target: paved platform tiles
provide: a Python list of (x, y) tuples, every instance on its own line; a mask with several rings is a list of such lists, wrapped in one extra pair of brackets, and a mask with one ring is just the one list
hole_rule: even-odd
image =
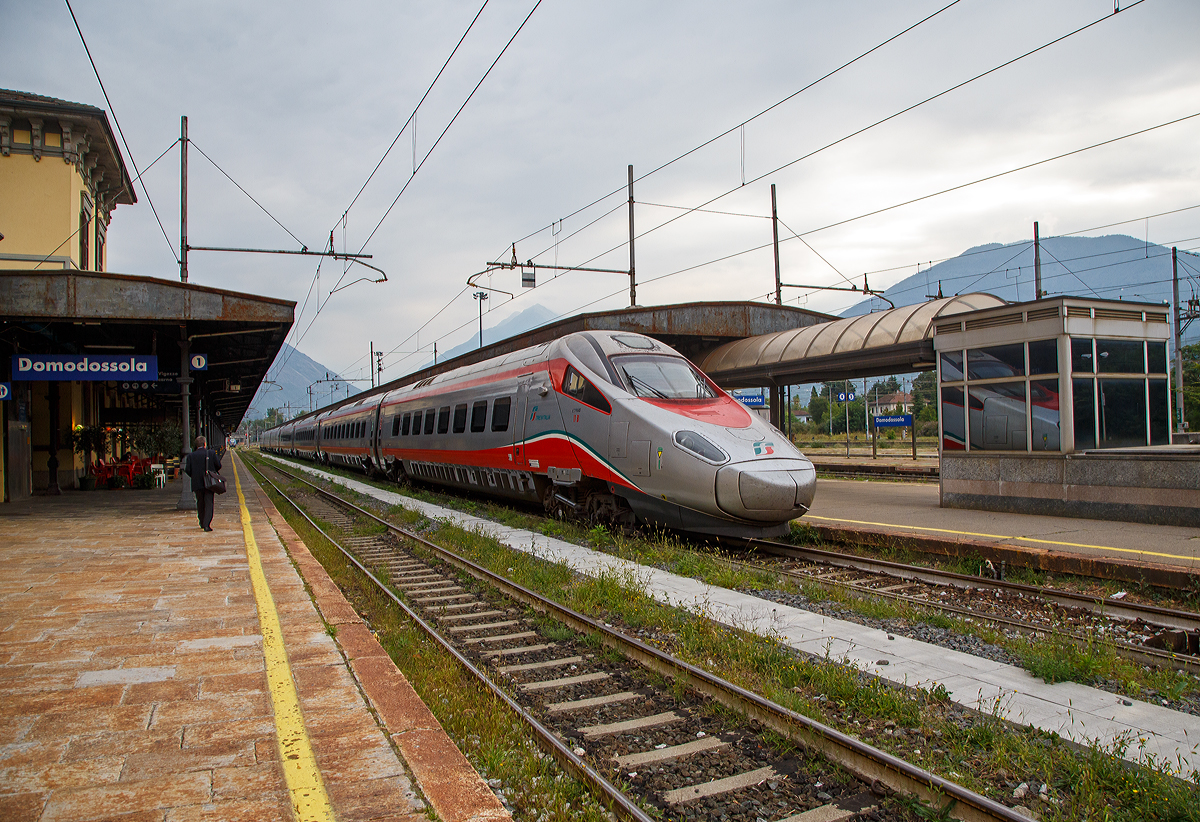
[(938, 484), (884, 482), (832, 479), (819, 479), (812, 510), (802, 521), (849, 530), (863, 530), (898, 535), (977, 542), (1024, 550), (1044, 550), (1123, 562), (1138, 561), (1200, 573), (1200, 531), (1185, 527), (944, 508), (940, 506)]
[(597, 574), (607, 570), (621, 574), (632, 573), (645, 582), (649, 593), (663, 602), (706, 612), (711, 618), (733, 627), (779, 638), (793, 647), (818, 656), (830, 655), (890, 681), (927, 688), (938, 682), (947, 688), (955, 702), (986, 712), (999, 711), (1006, 719), (1052, 731), (1076, 742), (1109, 745), (1124, 737), (1133, 740), (1125, 751), (1125, 758), (1138, 762), (1149, 756), (1186, 774), (1200, 768), (1200, 718), (1136, 700), (1129, 706), (1112, 693), (1074, 683), (1048, 684), (1019, 668), (899, 636), (889, 641), (886, 632), (775, 603), (630, 562), (540, 534), (512, 528), (430, 504), (308, 466), (287, 463), (392, 505), (399, 504), (468, 529), (488, 534), (512, 548), (566, 564), (581, 573)]
[[(211, 534), (199, 530), (194, 513), (175, 511), (179, 485), (156, 491), (95, 492), (36, 498), (0, 509), (0, 820), (195, 820), (321, 819), (319, 803), (288, 790), (264, 659), (263, 633), (254, 594), (232, 467), (226, 464), (229, 493), (218, 499)], [(274, 605), (308, 737), (330, 806), (323, 818), (342, 820), (426, 820), (426, 799), (447, 822), (509, 818), (503, 807), (469, 766), (347, 602), (241, 466), (239, 472), (251, 529)], [(326, 630), (313, 599), (328, 622), (338, 626), (336, 642)]]

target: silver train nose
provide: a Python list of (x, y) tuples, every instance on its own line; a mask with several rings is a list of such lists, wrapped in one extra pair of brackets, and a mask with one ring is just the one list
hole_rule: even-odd
[(809, 460), (772, 460), (750, 462), (725, 466), (716, 473), (716, 496), (719, 507), (728, 514), (748, 520), (768, 522), (782, 522), (805, 514), (815, 497), (816, 483), (815, 470)]

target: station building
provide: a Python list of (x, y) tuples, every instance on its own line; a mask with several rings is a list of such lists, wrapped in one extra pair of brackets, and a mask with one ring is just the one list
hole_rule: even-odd
[(70, 432), (89, 429), (102, 432), (109, 455), (120, 460), (131, 447), (128, 435), (132, 427), (179, 425), (185, 396), (189, 399), (190, 437), (202, 432), (215, 442), (237, 426), (291, 326), (295, 303), (151, 277), (107, 272), (108, 231), (117, 206), (137, 203), (134, 189), (105, 112), (99, 108), (23, 92), (0, 90), (0, 485), (4, 502), (78, 486), (89, 474), (88, 455), (70, 448)]

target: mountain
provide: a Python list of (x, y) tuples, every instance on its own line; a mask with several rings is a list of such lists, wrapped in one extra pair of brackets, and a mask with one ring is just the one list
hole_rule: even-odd
[[(494, 343), (539, 327), (557, 319), (558, 315), (550, 309), (540, 304), (535, 304), (490, 327), (485, 326), (483, 330), (483, 341), (485, 345)], [(477, 332), (470, 341), (438, 353), (438, 362), (443, 362), (465, 353), (476, 350), (479, 346), (479, 336)], [(415, 371), (432, 365), (432, 357), (429, 361), (413, 369)]]
[[(1172, 296), (1171, 249), (1126, 235), (1109, 235), (1098, 237), (1048, 237), (1041, 240), (1042, 287), (1050, 296), (1065, 295), (1169, 304)], [(988, 292), (1013, 302), (1034, 300), (1034, 245), (1031, 239), (1013, 243), (980, 245), (910, 276), (886, 289), (883, 294), (898, 306), (922, 302), (940, 290), (944, 296), (973, 292)], [(1180, 252), (1180, 294), (1183, 301), (1200, 289), (1200, 282), (1195, 273), (1200, 267), (1200, 256), (1187, 252)], [(869, 297), (847, 310), (841, 316), (855, 316), (888, 307), (883, 300)], [(1200, 336), (1200, 325), (1194, 325), (1187, 337), (1193, 341)]]
[[(269, 407), (281, 409), (287, 418), (330, 403), (331, 389), (335, 391), (335, 398), (342, 398), (360, 393), (361, 389), (340, 381), (340, 376), (291, 346), (285, 343), (268, 372), (269, 383), (265, 381), (260, 387), (247, 414), (246, 420), (265, 418)], [(329, 378), (338, 382), (320, 382)], [(309, 386), (313, 391), (310, 405)]]

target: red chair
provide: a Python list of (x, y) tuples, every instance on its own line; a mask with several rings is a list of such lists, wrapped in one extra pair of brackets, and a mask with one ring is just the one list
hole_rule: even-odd
[(106, 483), (112, 475), (111, 466), (107, 465), (102, 458), (91, 466), (91, 472), (96, 479), (98, 484), (102, 482)]
[(128, 484), (132, 486), (135, 464), (131, 462), (121, 462), (114, 466), (115, 476), (124, 477)]

